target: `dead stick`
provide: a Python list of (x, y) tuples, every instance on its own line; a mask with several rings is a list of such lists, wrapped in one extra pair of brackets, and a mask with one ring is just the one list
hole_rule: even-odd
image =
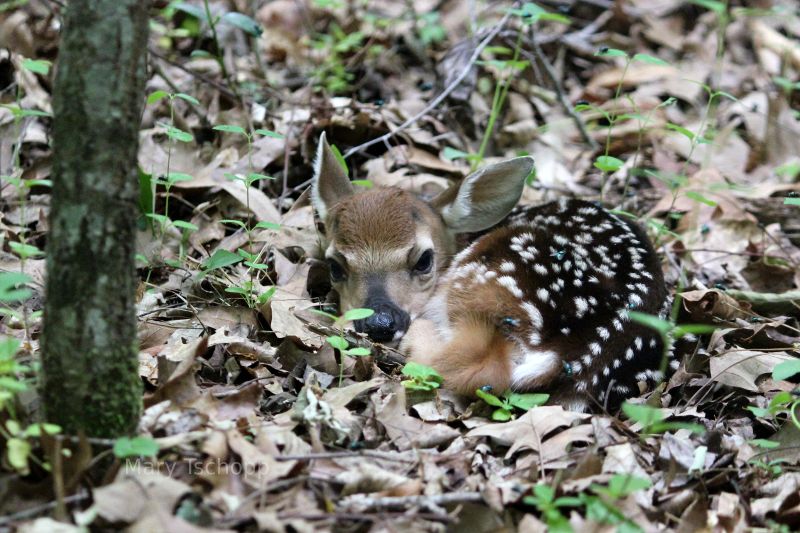
[[(567, 99), (560, 81), (557, 76), (554, 68), (544, 54), (539, 44), (532, 37), (531, 41), (535, 57), (542, 65), (548, 77), (553, 84), (559, 101), (564, 109), (573, 119), (583, 139), (590, 147), (594, 151), (599, 149), (599, 144), (588, 132), (584, 122)], [(528, 51), (521, 50), (523, 56), (532, 56)], [(533, 63), (533, 57), (529, 57)]]
[(751, 303), (754, 310), (761, 312), (788, 313), (797, 312), (800, 308), (800, 290), (789, 291), (782, 293), (760, 293), (752, 291), (746, 291), (731, 289), (727, 289), (725, 293), (735, 299), (741, 301), (745, 301)]
[(360, 498), (352, 502), (360, 509), (365, 510), (369, 510), (416, 507), (421, 506), (432, 507), (451, 504), (472, 503), (479, 503), (483, 502), (483, 496), (478, 492), (464, 492), (460, 493), (451, 493), (427, 496), (426, 495), (395, 497), (379, 497), (375, 498), (369, 497)]
[(316, 334), (326, 336), (340, 336), (344, 338), (351, 347), (360, 347), (369, 349), (374, 357), (380, 362), (400, 366), (405, 365), (405, 358), (401, 352), (386, 346), (378, 343), (374, 343), (367, 338), (347, 330), (343, 331), (339, 329), (317, 323), (311, 322), (301, 316), (296, 315), (300, 320), (304, 322), (309, 331)]
[(456, 78), (436, 97), (426, 105), (424, 109), (401, 124), (394, 130), (360, 145), (354, 147), (345, 152), (344, 157), (345, 159), (358, 152), (373, 145), (387, 141), (402, 131), (410, 126), (429, 113), (448, 97), (447, 96), (455, 90), (467, 76), (480, 56), (485, 47), (496, 37), (508, 21), (511, 16), (511, 12), (509, 10), (478, 45), (473, 52), (468, 62)]

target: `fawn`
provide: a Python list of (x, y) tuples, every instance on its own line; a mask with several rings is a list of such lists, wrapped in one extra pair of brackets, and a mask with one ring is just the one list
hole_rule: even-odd
[[(590, 202), (565, 199), (539, 206), (514, 209), (534, 164), (532, 157), (518, 157), (480, 169), (427, 203), (401, 188), (377, 188), (356, 192), (323, 135), (320, 139), (311, 190), (312, 204), (325, 225), (325, 254), (333, 287), (339, 294), (341, 311), (362, 306), (376, 311), (371, 317), (354, 322), (355, 328), (379, 342), (396, 342), (414, 360), (434, 367), (445, 377), (445, 386), (468, 396), (487, 385), (499, 393), (506, 389), (551, 392), (551, 401), (575, 410), (585, 410), (592, 402), (613, 406), (640, 391), (640, 386), (662, 379), (663, 342), (653, 330), (629, 320), (627, 310), (663, 315), (666, 292), (658, 258), (642, 228)], [(490, 230), (462, 250), (458, 250), (459, 235)]]

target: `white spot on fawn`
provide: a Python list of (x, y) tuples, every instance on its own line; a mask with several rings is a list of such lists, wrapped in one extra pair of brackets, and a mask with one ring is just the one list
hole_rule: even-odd
[(500, 264), (499, 269), (501, 272), (508, 273), (512, 272), (515, 270), (515, 266), (513, 262), (505, 260)]
[(523, 298), (523, 293), (518, 286), (516, 280), (509, 276), (503, 276), (497, 277), (497, 282), (509, 290), (515, 297), (519, 298)]

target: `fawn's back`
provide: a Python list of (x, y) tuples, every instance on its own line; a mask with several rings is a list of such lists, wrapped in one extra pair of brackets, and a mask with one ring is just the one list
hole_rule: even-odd
[(664, 345), (654, 330), (628, 320), (629, 309), (655, 315), (663, 309), (665, 290), (659, 262), (645, 233), (637, 226), (589, 202), (565, 199), (541, 206), (516, 209), (501, 228), (494, 229), (457, 255), (431, 301), (425, 317), (434, 327), (418, 325), (418, 336), (412, 328), (406, 344), (415, 358), (436, 368), (445, 378), (448, 386), (468, 395), (487, 384), (498, 392), (509, 388), (519, 391), (540, 390), (550, 392), (555, 402), (582, 409), (596, 400), (599, 404), (616, 405), (620, 400), (640, 392), (637, 384), (660, 380)]

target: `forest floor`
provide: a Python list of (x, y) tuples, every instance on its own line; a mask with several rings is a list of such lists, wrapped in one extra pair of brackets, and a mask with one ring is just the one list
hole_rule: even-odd
[[(95, 453), (115, 461), (103, 479), (66, 475), (67, 500), (55, 501), (50, 477), (33, 457), (22, 465), (5, 454), (0, 472), (0, 528), (53, 532), (53, 517), (67, 517), (80, 528), (131, 527), (131, 531), (443, 531), (795, 531), (800, 529), (800, 441), (795, 374), (800, 371), (800, 81), (800, 13), (794, 1), (577, 0), (524, 3), (472, 1), (212, 0), (210, 28), (203, 2), (156, 2), (151, 12), (150, 71), (140, 137), (141, 220), (138, 241), (140, 372), (145, 390), (139, 440), (96, 441)], [(361, 186), (399, 186), (429, 197), (479, 165), (526, 153), (536, 157), (536, 175), (524, 191), (522, 204), (535, 204), (565, 196), (589, 199), (630, 214), (646, 227), (658, 251), (671, 294), (679, 293), (677, 323), (713, 325), (667, 381), (620, 412), (574, 413), (553, 405), (514, 411), (511, 421), (492, 421), (492, 407), (442, 391), (410, 393), (399, 354), (338, 329), (339, 325), (316, 313), (330, 287), (321, 257), (319, 228), (306, 193), (321, 132), (344, 154), (351, 177)], [(0, 2), (0, 171), (3, 175), (0, 269), (29, 275), (34, 297), (4, 313), (3, 334), (20, 341), (19, 361), (37, 362), (51, 170), (51, 97), (62, 2)], [(30, 422), (38, 406), (34, 387), (16, 397), (15, 419)], [(375, 357), (344, 356), (330, 345), (341, 335)]]

